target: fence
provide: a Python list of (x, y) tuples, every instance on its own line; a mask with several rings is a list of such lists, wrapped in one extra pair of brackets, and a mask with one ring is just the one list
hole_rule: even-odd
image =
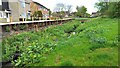
[(74, 19), (68, 18), (67, 19), (53, 20), (48, 20), (34, 21), (30, 21), (18, 22), (4, 23), (0, 23), (1, 30), (0, 28), (1, 33), (0, 31), (0, 36), (4, 37), (10, 35), (11, 35), (17, 32), (24, 31), (28, 31), (33, 30), (37, 31), (39, 28), (43, 28), (47, 26), (52, 25), (62, 24), (72, 20)]

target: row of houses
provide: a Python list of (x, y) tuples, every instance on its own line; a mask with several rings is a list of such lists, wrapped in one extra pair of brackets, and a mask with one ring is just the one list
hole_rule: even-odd
[(26, 21), (27, 19), (31, 19), (31, 17), (34, 13), (36, 11), (41, 11), (43, 15), (43, 18), (46, 19), (50, 16), (49, 15), (50, 10), (41, 4), (33, 1), (31, 0), (0, 0), (0, 22), (12, 22), (10, 21), (14, 22), (21, 21)]

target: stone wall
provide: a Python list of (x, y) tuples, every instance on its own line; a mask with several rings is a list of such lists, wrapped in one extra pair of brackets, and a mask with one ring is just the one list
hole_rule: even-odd
[(74, 20), (72, 19), (64, 19), (66, 20), (62, 19), (64, 20), (50, 20), (36, 21), (22, 22), (18, 22), (8, 23), (4, 24), (4, 23), (1, 25), (2, 27), (1, 26), (2, 30), (2, 37), (6, 37), (13, 34), (17, 32), (29, 31), (34, 30), (35, 31), (39, 31), (37, 30), (45, 27), (48, 27), (50, 25), (59, 25), (60, 23), (60, 25), (69, 21)]

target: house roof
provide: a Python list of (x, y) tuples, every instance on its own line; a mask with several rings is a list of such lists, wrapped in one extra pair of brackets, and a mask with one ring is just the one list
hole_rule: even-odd
[(49, 11), (51, 9), (49, 9), (43, 5), (37, 2), (33, 1), (35, 3), (38, 5), (42, 6), (43, 7)]

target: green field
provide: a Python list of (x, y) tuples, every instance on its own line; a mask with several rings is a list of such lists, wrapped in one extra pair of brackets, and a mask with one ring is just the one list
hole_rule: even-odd
[[(15, 35), (4, 39), (3, 42), (3, 61), (6, 61), (11, 60), (14, 65), (17, 66), (117, 66), (118, 64), (118, 21), (117, 19), (103, 18), (93, 18), (84, 23), (82, 23), (78, 20), (74, 20), (70, 22), (66, 23), (62, 25), (53, 25), (46, 28), (37, 32), (32, 31), (28, 32), (20, 33), (19, 35)], [(12, 59), (13, 55), (16, 51), (20, 51), (18, 52), (22, 54), (21, 55), (17, 60), (14, 60)]]

